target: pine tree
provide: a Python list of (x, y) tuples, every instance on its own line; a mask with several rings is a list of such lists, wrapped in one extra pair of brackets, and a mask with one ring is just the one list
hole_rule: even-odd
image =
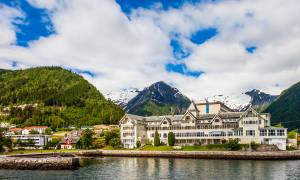
[(173, 132), (169, 132), (168, 135), (168, 142), (169, 146), (174, 146), (175, 144), (175, 134)]
[(159, 135), (156, 129), (154, 137), (154, 144), (155, 146), (159, 146), (160, 144), (160, 140)]

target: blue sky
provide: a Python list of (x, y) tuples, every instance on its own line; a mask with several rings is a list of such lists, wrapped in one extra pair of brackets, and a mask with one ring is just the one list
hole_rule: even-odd
[(142, 87), (161, 80), (174, 84), (187, 95), (194, 97), (199, 95), (208, 96), (219, 94), (241, 93), (255, 88), (277, 95), (281, 90), (298, 81), (300, 74), (299, 52), (297, 48), (300, 44), (300, 23), (298, 19), (300, 2), (296, 0), (287, 1), (279, 0), (270, 4), (270, 0), (236, 1), (206, 0), (100, 0), (64, 0), (0, 0), (0, 68), (15, 69), (37, 66), (61, 66), (84, 76), (99, 89), (105, 91), (115, 90), (130, 87)]
[[(18, 30), (16, 33), (17, 38), (16, 43), (19, 46), (27, 47), (31, 41), (37, 40), (42, 37), (47, 37), (55, 33), (55, 28), (54, 28), (50, 18), (51, 12), (46, 9), (34, 7), (25, 0), (17, 0), (13, 1), (9, 0), (0, 0), (0, 2), (10, 7), (14, 7), (20, 9), (24, 13), (25, 17), (23, 18), (18, 18), (23, 22), (14, 24)], [(146, 0), (142, 1), (130, 0), (116, 0), (125, 14), (130, 14), (132, 10), (139, 8), (146, 8), (150, 9), (159, 4), (163, 10), (167, 10), (171, 8), (179, 8), (185, 4), (193, 4), (200, 3), (200, 0), (171, 0), (173, 1), (165, 0)], [(166, 64), (165, 69), (169, 72), (178, 73), (187, 76), (198, 77), (203, 73), (200, 71), (193, 71), (188, 69), (183, 60), (188, 57), (192, 52), (186, 47), (184, 47), (178, 39), (171, 39), (170, 43), (173, 53), (173, 58), (176, 60), (182, 60), (180, 63), (176, 62)], [(190, 39), (193, 43), (197, 44), (201, 44), (213, 37), (217, 35), (217, 29), (209, 27), (209, 28), (200, 30), (192, 34)], [(89, 75), (93, 77), (97, 75), (87, 70), (75, 71), (78, 72)], [(12, 60), (12, 67), (17, 67), (17, 62)]]
[(28, 47), (28, 44), (30, 41), (39, 39), (41, 37), (47, 37), (55, 32), (53, 25), (49, 17), (50, 14), (47, 10), (43, 9), (36, 8), (30, 5), (27, 1), (23, 0), (0, 0), (0, 3), (2, 3), (10, 7), (18, 8), (19, 9), (23, 11), (25, 16), (24, 18), (19, 18), (19, 20), (23, 22), (21, 23), (17, 23), (13, 24), (17, 27), (18, 30), (16, 34), (17, 38), (16, 44), (20, 46)]

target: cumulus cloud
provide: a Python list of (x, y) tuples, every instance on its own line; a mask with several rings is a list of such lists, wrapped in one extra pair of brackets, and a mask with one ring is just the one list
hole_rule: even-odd
[[(16, 38), (14, 34), (16, 30), (13, 25), (14, 17), (23, 16), (19, 10), (1, 6), (5, 11), (0, 10), (0, 68), (8, 68), (10, 59), (18, 62), (19, 68), (23, 67), (47, 65), (57, 65), (70, 68), (87, 70), (95, 73), (96, 77), (84, 76), (100, 90), (104, 92), (130, 87), (143, 87), (157, 81), (162, 80), (173, 84), (180, 90), (192, 98), (197, 99), (220, 94), (238, 94), (254, 88), (260, 89), (270, 93), (277, 94), (295, 82), (299, 81), (300, 69), (300, 51), (296, 48), (300, 47), (300, 11), (296, 8), (300, 7), (300, 2), (296, 0), (285, 1), (281, 0), (276, 1), (270, 0), (203, 2), (196, 4), (186, 4), (177, 9), (172, 8), (167, 10), (161, 9), (157, 6), (151, 9), (138, 8), (128, 15), (124, 14), (116, 2), (109, 0), (91, 0), (87, 3), (83, 0), (57, 0), (45, 1), (27, 0), (34, 6), (48, 9), (55, 31), (53, 35), (30, 42), (28, 48), (12, 45)], [(173, 54), (170, 42), (174, 34), (178, 34), (180, 42), (183, 46), (191, 50), (191, 55), (181, 61), (191, 70), (205, 72), (197, 78), (166, 71), (165, 65), (177, 61)], [(189, 40), (194, 32), (211, 27), (215, 28), (219, 31), (216, 36), (201, 44), (194, 44)], [(249, 46), (257, 47), (253, 55), (245, 50)]]

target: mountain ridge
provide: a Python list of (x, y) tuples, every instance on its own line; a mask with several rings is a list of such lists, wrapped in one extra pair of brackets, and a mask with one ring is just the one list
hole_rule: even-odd
[(155, 83), (154, 83), (148, 87), (144, 88), (143, 90), (139, 92), (137, 96), (130, 100), (125, 108), (126, 112), (135, 114), (140, 115), (156, 115), (175, 114), (179, 114), (184, 112), (188, 107), (191, 101), (185, 96), (176, 88), (172, 87), (164, 82), (160, 81)]

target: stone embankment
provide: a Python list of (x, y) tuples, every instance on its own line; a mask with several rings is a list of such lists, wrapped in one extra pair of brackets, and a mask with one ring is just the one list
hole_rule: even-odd
[(70, 153), (56, 153), (34, 154), (29, 154), (9, 156), (0, 156), (0, 169), (18, 169), (47, 170), (57, 170), (72, 169), (76, 169), (80, 167), (80, 158), (89, 157), (99, 157), (103, 156), (118, 157), (135, 157), (168, 158), (182, 158), (205, 159), (215, 159), (256, 160), (300, 160), (300, 151), (288, 151), (266, 152), (256, 152), (234, 151), (153, 151), (131, 150), (89, 150), (85, 151), (81, 151)]
[(300, 151), (289, 151), (267, 152), (256, 152), (234, 151), (149, 151), (129, 150), (100, 150), (102, 156), (107, 156), (130, 157), (147, 157), (170, 158), (184, 158), (207, 159), (226, 159), (247, 160), (293, 160), (300, 159)]
[(2, 156), (4, 157), (0, 157), (0, 169), (6, 169), (35, 170), (58, 170), (75, 169), (79, 168), (79, 158), (71, 157), (25, 157), (27, 156), (20, 157), (15, 156), (17, 157)]

